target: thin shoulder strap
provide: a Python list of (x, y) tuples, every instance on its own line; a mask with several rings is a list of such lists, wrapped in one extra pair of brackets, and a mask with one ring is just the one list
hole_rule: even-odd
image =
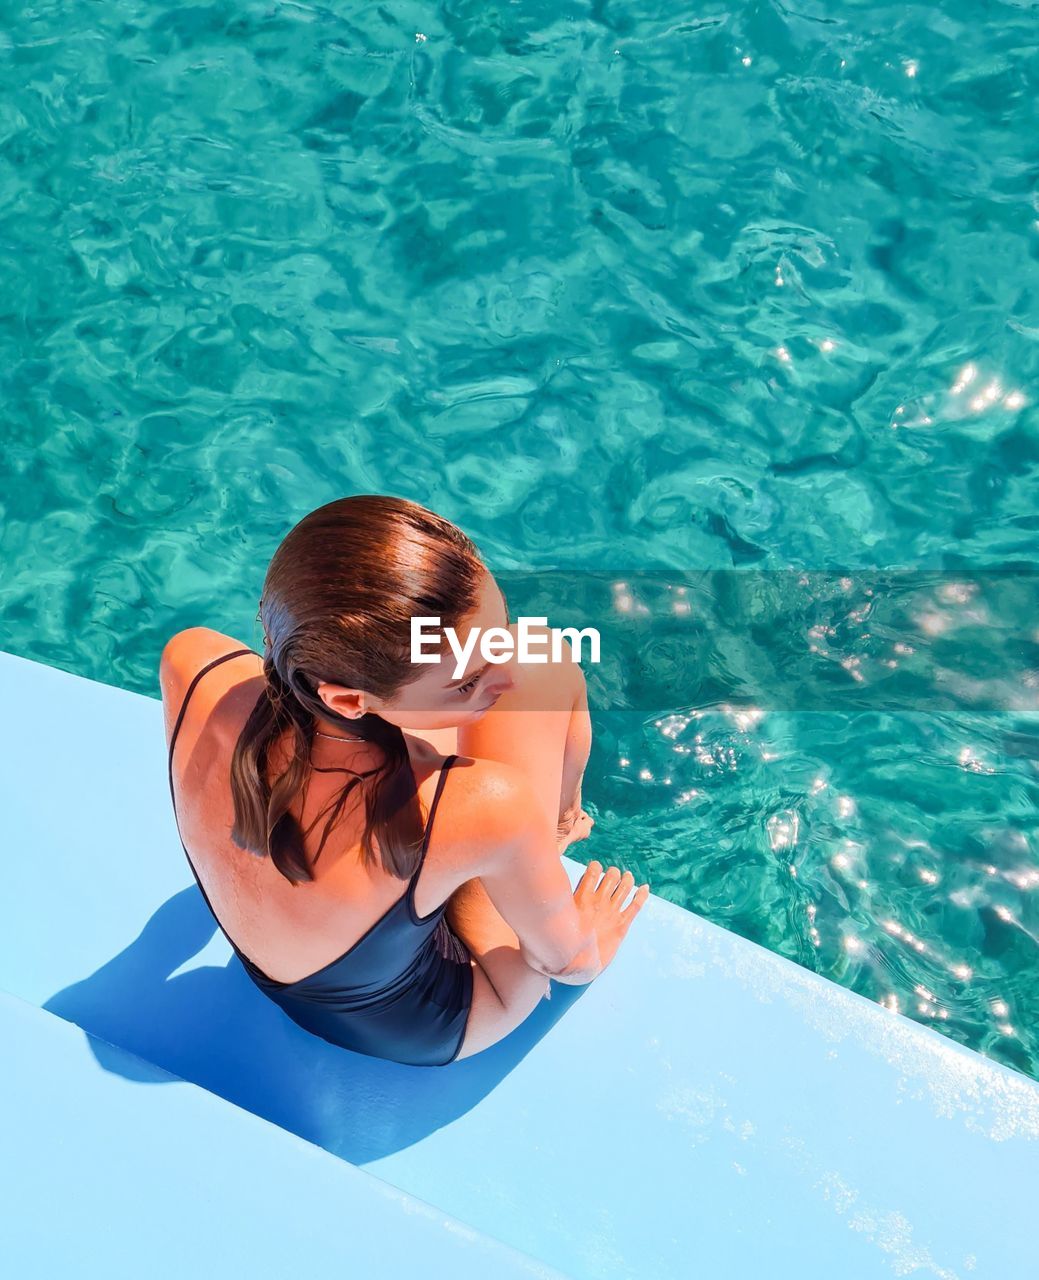
[(445, 758), (440, 774), (428, 815), (422, 842), (422, 856), (424, 857), (429, 841), (435, 815), (443, 789), (448, 770), (457, 758), (457, 754), (451, 754)]
[(169, 750), (169, 765), (171, 788), (172, 795), (172, 766), (173, 752), (177, 738), (192, 692), (202, 677), (210, 670), (220, 664), (235, 657), (255, 652), (247, 648), (243, 648), (221, 655), (204, 665), (202, 669), (197, 672), (190, 683), (181, 706), (171, 738)]
[(180, 832), (176, 811), (176, 806), (173, 783), (173, 752), (176, 741), (191, 694), (199, 681), (209, 670), (223, 662), (242, 655), (256, 652), (246, 648), (242, 648), (220, 656), (206, 664), (193, 678), (185, 695), (171, 738), (168, 759), (169, 785), (175, 820), (183, 849), (194, 878), (210, 912), (233, 950), (243, 961), (247, 960), (223, 927), (220, 922), (192, 862)]

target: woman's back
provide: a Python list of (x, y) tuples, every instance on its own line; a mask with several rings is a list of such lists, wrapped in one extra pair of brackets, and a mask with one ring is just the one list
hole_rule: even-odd
[[(364, 871), (360, 860), (359, 835), (363, 819), (358, 774), (368, 771), (351, 766), (319, 765), (319, 776), (338, 779), (308, 790), (296, 812), (309, 834), (304, 843), (311, 860), (323, 829), (305, 820), (309, 808), (326, 809), (321, 793), (329, 788), (336, 796), (347, 782), (353, 788), (343, 822), (336, 823), (317, 863), (323, 872), (312, 882), (293, 887), (269, 861), (237, 848), (229, 839), (230, 821), (213, 821), (224, 805), (229, 763), (227, 743), (234, 740), (234, 708), (243, 682), (235, 678), (227, 699), (192, 701), (193, 689), (211, 669), (251, 653), (240, 649), (209, 661), (192, 679), (170, 741), (169, 766), (171, 793), (184, 840), (186, 825), (197, 826), (199, 841), (187, 858), (208, 906), (253, 982), (308, 1031), (357, 1051), (429, 1066), (451, 1060), (460, 1044), (472, 991), (471, 957), (443, 919), (448, 892), (427, 911), (418, 910), (417, 891), (426, 892), (424, 869), (438, 805), (455, 755), (446, 758), (435, 776), (418, 867), (406, 884), (382, 870)], [(204, 783), (195, 796), (187, 788), (178, 807), (176, 773), (187, 770), (177, 742), (208, 760)], [(253, 950), (245, 935), (270, 938), (276, 921), (275, 940), (287, 943), (296, 973), (280, 976), (278, 966), (263, 962), (268, 950)], [(331, 958), (311, 964), (313, 936), (307, 932), (307, 919), (319, 923), (321, 947), (334, 935)], [(232, 903), (240, 930), (224, 915), (223, 903)], [(388, 887), (392, 900), (378, 911)]]
[[(171, 762), (180, 833), (221, 926), (266, 974), (288, 983), (320, 968), (359, 938), (401, 895), (406, 884), (377, 866), (364, 867), (359, 840), (364, 818), (359, 786), (351, 792), (314, 868), (315, 881), (294, 887), (270, 861), (241, 849), (230, 840), (233, 813), (228, 783), (231, 752), (262, 682), (258, 655), (238, 649), (234, 661), (204, 665), (206, 673), (188, 700)], [(317, 769), (303, 796), (295, 798), (291, 809), (307, 833), (303, 841), (311, 862), (320, 842), (327, 811), (351, 776), (379, 766), (380, 749), (318, 740), (312, 754)], [(415, 896), (416, 912), (427, 915), (472, 873), (459, 862), (444, 814), (464, 787), (454, 787), (440, 816)], [(416, 776), (422, 811), (429, 813), (444, 758), (419, 739), (405, 735)], [(283, 757), (281, 748), (272, 747), (268, 781), (276, 777)], [(170, 722), (177, 718), (189, 680), (183, 679), (178, 703), (171, 691)], [(461, 758), (456, 766), (467, 770), (479, 762)]]

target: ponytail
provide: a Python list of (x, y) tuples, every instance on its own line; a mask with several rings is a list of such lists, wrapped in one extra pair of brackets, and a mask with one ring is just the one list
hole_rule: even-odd
[[(306, 854), (303, 828), (289, 809), (307, 776), (314, 733), (314, 716), (282, 680), (268, 654), (264, 661), (266, 684), (240, 734), (231, 760), (231, 785), (235, 816), (230, 838), (239, 847), (270, 858), (280, 873), (293, 884), (315, 880), (313, 869), (349, 793), (360, 784), (366, 800), (366, 819), (361, 841), (363, 865), (379, 864), (398, 878), (409, 879), (418, 864), (423, 825), (410, 757), (402, 730), (373, 714), (343, 723), (353, 733), (360, 726), (368, 731), (361, 735), (381, 747), (387, 759), (378, 769), (354, 777), (341, 791), (311, 864)], [(287, 768), (268, 786), (267, 768), (271, 746), (289, 728), (295, 737)], [(379, 850), (373, 843), (374, 832), (379, 831)], [(325, 707), (323, 714), (334, 719), (334, 713)]]

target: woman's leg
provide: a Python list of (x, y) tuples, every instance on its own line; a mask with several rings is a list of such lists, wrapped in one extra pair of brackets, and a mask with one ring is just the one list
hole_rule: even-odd
[(579, 683), (578, 698), (572, 709), (564, 752), (561, 786), (559, 828), (558, 835), (563, 836), (564, 830), (569, 831), (581, 810), (581, 786), (591, 747), (592, 731), (588, 704), (586, 684), (582, 672)]
[(454, 932), (464, 941), (473, 957), (473, 994), (459, 1059), (478, 1053), (501, 1040), (524, 1021), (550, 990), (549, 979), (529, 967), (521, 956), (517, 937), (491, 902), (480, 880), (477, 876), (461, 885), (448, 900), (445, 915)]
[[(494, 759), (525, 769), (554, 823), (570, 825), (581, 804), (581, 783), (590, 752), (592, 733), (584, 673), (580, 665), (566, 661), (553, 667), (552, 663), (524, 667), (516, 663), (516, 683), (485, 716), (472, 725), (410, 731), (444, 755), (459, 753), (472, 757)], [(560, 739), (561, 711), (567, 727)]]
[(463, 755), (500, 761), (526, 771), (544, 810), (555, 826), (579, 799), (581, 779), (590, 753), (591, 730), (584, 673), (580, 665), (567, 660), (557, 664), (516, 665), (515, 683), (481, 719), (457, 728), (457, 751)]
[[(560, 667), (520, 667), (524, 675), (481, 720), (458, 729), (458, 750), (461, 754), (498, 760), (526, 770), (545, 809), (554, 825), (579, 786), (590, 748), (591, 736), (584, 676), (579, 665), (567, 663)], [(473, 1001), (459, 1058), (467, 1057), (496, 1043), (523, 1022), (550, 989), (549, 980), (529, 967), (521, 956), (518, 938), (491, 902), (478, 876), (461, 885), (447, 902), (446, 919), (474, 956)]]

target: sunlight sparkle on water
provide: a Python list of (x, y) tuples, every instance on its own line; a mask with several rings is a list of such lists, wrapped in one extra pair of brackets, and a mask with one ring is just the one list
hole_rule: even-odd
[(976, 773), (994, 774), (994, 768), (985, 765), (974, 753), (971, 745), (965, 745), (958, 754), (958, 762), (963, 768)]
[(626, 613), (634, 612), (641, 615), (648, 614), (649, 610), (647, 606), (640, 601), (636, 600), (626, 582), (614, 582), (612, 586), (614, 595), (613, 606), (617, 612)]
[(797, 844), (799, 828), (799, 820), (796, 811), (786, 810), (779, 813), (771, 815), (766, 822), (766, 828), (771, 847), (774, 852)]
[[(947, 395), (944, 403), (940, 403), (935, 411), (940, 418), (954, 420), (981, 413), (994, 407), (1002, 396), (1002, 408), (1015, 412), (1029, 402), (1018, 388), (1004, 394), (1003, 385), (999, 377), (992, 377), (983, 389), (974, 389), (969, 399), (962, 394), (980, 377), (977, 364), (969, 363), (962, 367)], [(931, 414), (922, 411), (922, 405), (930, 409), (939, 398), (936, 393), (926, 393), (910, 405), (898, 404), (890, 424), (891, 428), (929, 426), (936, 421)], [(907, 418), (903, 417), (911, 407), (916, 411)]]
[(941, 584), (937, 591), (937, 595), (943, 602), (953, 604), (964, 604), (970, 601), (978, 591), (978, 583), (954, 582)]
[(720, 704), (720, 710), (732, 720), (741, 732), (747, 732), (756, 728), (766, 713), (763, 708), (753, 705), (742, 707), (734, 707), (726, 703)]
[(655, 727), (659, 728), (662, 735), (673, 739), (681, 734), (688, 726), (692, 717), (676, 713), (661, 720), (655, 721)]

